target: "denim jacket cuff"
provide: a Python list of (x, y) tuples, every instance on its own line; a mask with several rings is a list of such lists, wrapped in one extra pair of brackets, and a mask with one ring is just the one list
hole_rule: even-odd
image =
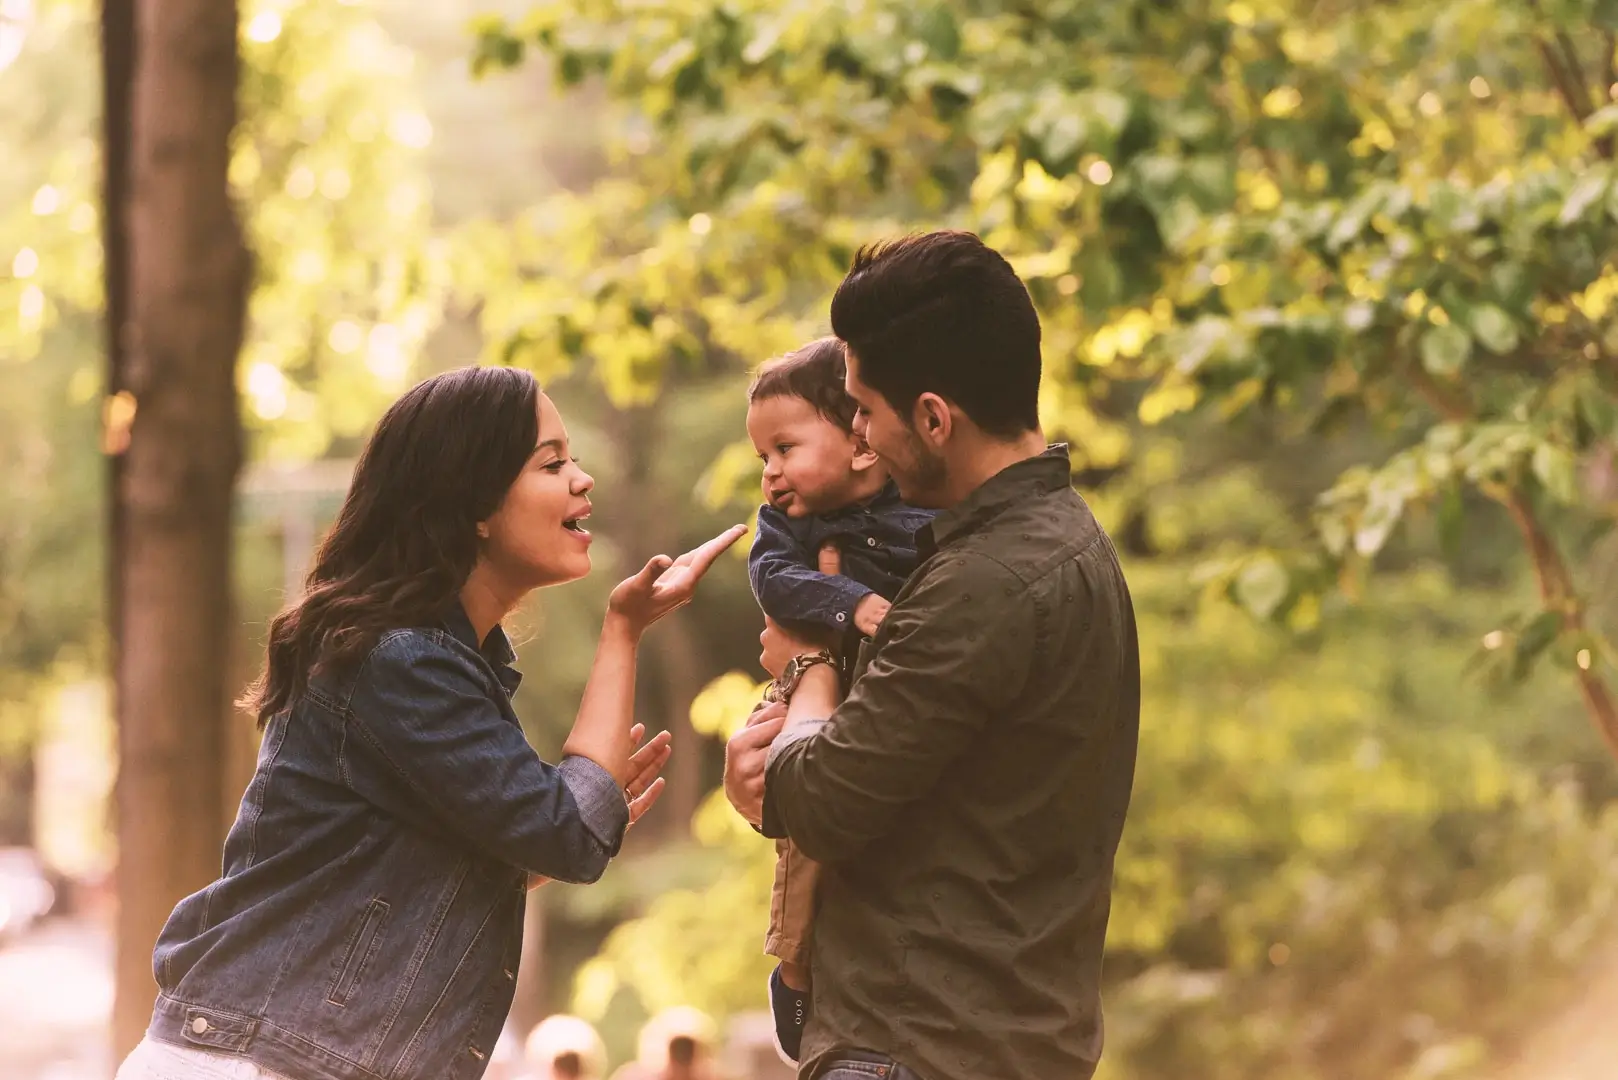
[(573, 755), (563, 758), (558, 767), (564, 782), (578, 805), (581, 819), (589, 833), (604, 847), (615, 851), (629, 822), (629, 811), (625, 795), (610, 773), (598, 764), (585, 757)]

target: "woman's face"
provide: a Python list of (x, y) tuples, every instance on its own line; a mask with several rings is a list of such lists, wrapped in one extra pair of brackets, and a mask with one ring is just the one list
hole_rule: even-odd
[(547, 395), (538, 394), (538, 445), (493, 515), (480, 525), (483, 561), (505, 582), (524, 590), (571, 581), (585, 576), (591, 568), (589, 551), (591, 536), (583, 527), (592, 507), (588, 495), (595, 483), (571, 455), (567, 433), (560, 414)]

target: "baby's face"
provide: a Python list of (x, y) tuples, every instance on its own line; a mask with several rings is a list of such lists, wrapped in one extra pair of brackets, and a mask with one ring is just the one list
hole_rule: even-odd
[(794, 519), (839, 508), (853, 501), (852, 493), (857, 481), (854, 463), (859, 446), (855, 437), (821, 415), (809, 402), (793, 396), (774, 396), (751, 402), (747, 416), (747, 431), (763, 466), (763, 492), (766, 502)]

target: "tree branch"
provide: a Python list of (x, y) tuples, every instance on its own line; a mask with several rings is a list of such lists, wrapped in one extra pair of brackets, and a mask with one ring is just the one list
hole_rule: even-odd
[[(1581, 104), (1588, 104), (1581, 84), (1583, 74), (1576, 82), (1573, 75), (1563, 67), (1556, 50), (1549, 40), (1536, 34), (1536, 41), (1542, 57), (1564, 101), (1577, 120), (1582, 122), (1588, 114), (1588, 108), (1581, 109)], [(1528, 0), (1528, 6), (1540, 19), (1545, 18), (1539, 0)], [(1565, 42), (1565, 34), (1559, 30), (1553, 30), (1553, 35)], [(1572, 57), (1573, 68), (1578, 69), (1577, 59)]]
[(1565, 30), (1557, 29), (1556, 38), (1561, 49), (1569, 77), (1580, 90), (1580, 97), (1585, 103), (1585, 112), (1587, 116), (1595, 107), (1589, 98), (1589, 83), (1577, 54), (1577, 50)]
[(1537, 45), (1560, 95), (1576, 120), (1582, 123), (1589, 114), (1583, 93), (1572, 77), (1562, 66), (1555, 49), (1549, 41), (1538, 39)]
[[(1581, 632), (1585, 623), (1585, 605), (1575, 589), (1566, 562), (1523, 491), (1511, 484), (1483, 485), (1483, 491), (1506, 509), (1521, 535), (1531, 561), (1542, 607), (1559, 615), (1563, 632)], [(1611, 755), (1618, 760), (1618, 701), (1597, 671), (1575, 668), (1576, 676), (1587, 713)], [(1462, 391), (1446, 389), (1417, 364), (1409, 365), (1411, 381), (1418, 392), (1439, 415), (1454, 423), (1475, 419), (1474, 410)]]
[(1618, 85), (1618, 31), (1609, 30), (1604, 33), (1604, 54), (1602, 66), (1602, 82), (1599, 92), (1611, 101), (1615, 97), (1613, 87)]

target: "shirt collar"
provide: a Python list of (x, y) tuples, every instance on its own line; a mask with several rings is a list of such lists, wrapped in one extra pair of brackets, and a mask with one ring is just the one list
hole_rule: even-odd
[(893, 479), (889, 478), (878, 492), (862, 505), (867, 509), (876, 509), (883, 508), (900, 503), (902, 499), (897, 484)]
[(1014, 503), (1072, 485), (1068, 445), (1056, 442), (1040, 454), (1012, 464), (987, 480), (957, 505), (941, 512), (917, 533), (919, 552), (924, 559), (959, 537), (980, 528)]
[(443, 620), (444, 627), (460, 642), (483, 656), (493, 669), (497, 678), (509, 694), (514, 693), (523, 676), (512, 666), (517, 656), (502, 627), (497, 624), (481, 644), (477, 640), (476, 633), (461, 603), (457, 598), (449, 607)]

